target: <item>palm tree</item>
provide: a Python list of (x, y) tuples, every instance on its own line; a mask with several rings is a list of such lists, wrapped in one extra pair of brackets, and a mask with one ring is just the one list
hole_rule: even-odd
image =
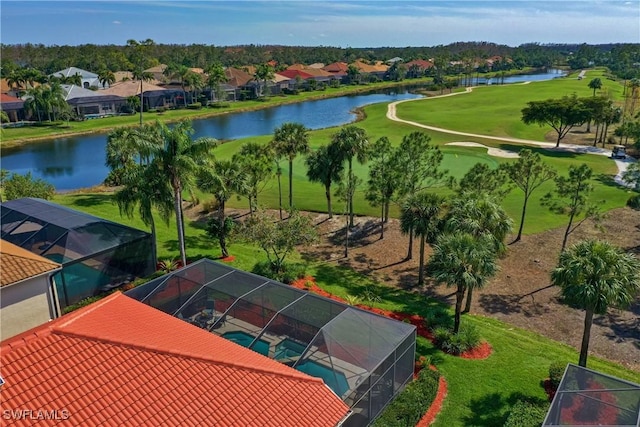
[(99, 81), (104, 89), (107, 85), (111, 85), (116, 82), (115, 74), (111, 71), (107, 69), (102, 70), (98, 72), (98, 77)]
[[(207, 83), (209, 87), (211, 92), (210, 99), (213, 103), (215, 93), (217, 98), (219, 98), (220, 92), (220, 84), (228, 80), (225, 74), (224, 67), (219, 63), (214, 63), (206, 68), (205, 72), (208, 76), (207, 79)], [(222, 98), (217, 100), (222, 101)]]
[(323, 184), (325, 188), (325, 195), (327, 202), (328, 214), (329, 218), (333, 218), (331, 194), (331, 187), (334, 182), (336, 183), (341, 180), (343, 171), (343, 160), (339, 153), (329, 145), (325, 145), (309, 155), (306, 160), (307, 174), (309, 181)]
[[(470, 234), (477, 238), (487, 236), (497, 256), (502, 256), (506, 251), (505, 240), (507, 235), (511, 232), (513, 222), (504, 209), (489, 196), (480, 194), (473, 196), (466, 194), (453, 200), (446, 217), (444, 227), (445, 232), (463, 231)], [(464, 312), (470, 312), (473, 295), (473, 287), (467, 291), (467, 297)]]
[(173, 191), (173, 199), (178, 235), (178, 241), (182, 263), (186, 266), (186, 255), (183, 212), (182, 207), (182, 190), (192, 190), (196, 174), (199, 170), (200, 163), (210, 158), (212, 149), (217, 145), (217, 141), (212, 138), (205, 137), (194, 140), (191, 137), (194, 131), (190, 121), (182, 121), (171, 128), (157, 120), (156, 125), (156, 135), (150, 135), (150, 140), (157, 139), (150, 146), (154, 166), (157, 170), (169, 183)]
[(149, 81), (153, 79), (153, 75), (149, 72), (145, 72), (143, 66), (146, 60), (146, 54), (149, 48), (153, 47), (156, 43), (151, 39), (147, 39), (143, 41), (137, 41), (133, 39), (129, 39), (127, 42), (127, 46), (133, 50), (133, 61), (137, 63), (137, 67), (135, 67), (132, 73), (135, 80), (140, 80), (140, 126), (143, 122), (144, 97), (143, 82), (145, 81)]
[(444, 283), (448, 286), (456, 286), (455, 316), (453, 333), (458, 333), (460, 326), (460, 320), (465, 293), (468, 289), (477, 288), (482, 288), (486, 283), (498, 270), (495, 253), (492, 248), (491, 243), (485, 235), (479, 239), (469, 233), (458, 232), (451, 234), (444, 234), (439, 237), (434, 247), (434, 251), (427, 266), (427, 270), (433, 279), (438, 283)]
[(24, 105), (24, 109), (29, 113), (37, 116), (38, 121), (42, 121), (41, 113), (46, 109), (45, 104), (46, 103), (44, 91), (44, 86), (39, 86), (27, 90), (27, 95), (29, 98), (25, 101)]
[(247, 185), (246, 176), (238, 163), (232, 160), (215, 160), (211, 166), (200, 170), (198, 181), (198, 187), (202, 190), (213, 194), (218, 204), (218, 236), (222, 257), (225, 258), (229, 256), (226, 241), (226, 232), (225, 221), (226, 223), (225, 208), (226, 202), (235, 194), (245, 194), (247, 191)]
[(380, 239), (384, 239), (384, 225), (388, 220), (390, 203), (402, 180), (401, 175), (403, 172), (397, 165), (395, 151), (387, 137), (380, 137), (370, 148), (369, 155), (373, 162), (369, 170), (369, 177), (365, 197), (368, 202), (373, 206), (381, 206)]
[(633, 302), (640, 291), (640, 260), (630, 254), (626, 253), (605, 241), (593, 240), (589, 240), (580, 242), (561, 253), (558, 265), (551, 273), (551, 282), (560, 287), (563, 299), (569, 304), (585, 310), (584, 329), (578, 365), (586, 367), (591, 327), (595, 314), (605, 314), (609, 306), (624, 307)]
[(419, 265), (418, 286), (424, 285), (424, 266), (425, 242), (433, 243), (439, 231), (441, 222), (440, 213), (444, 200), (442, 197), (432, 193), (422, 192), (409, 198), (403, 206), (401, 211), (400, 222), (401, 230), (403, 234), (413, 232), (416, 236), (420, 237), (420, 254)]
[(591, 80), (590, 80), (587, 86), (593, 90), (593, 95), (595, 98), (595, 94), (596, 90), (598, 90), (602, 88), (602, 82), (600, 78), (595, 78)]
[[(267, 92), (263, 89), (267, 87), (267, 81), (274, 78), (274, 74), (273, 69), (270, 65), (266, 64), (259, 64), (256, 68), (255, 72), (254, 77), (258, 82), (258, 91), (257, 96), (261, 97)], [(262, 82), (262, 84), (259, 83)]]
[(306, 154), (309, 150), (309, 130), (303, 124), (297, 123), (285, 123), (275, 130), (272, 142), (276, 155), (287, 157), (289, 166), (289, 208), (293, 209), (293, 194), (292, 190), (293, 184), (293, 161), (298, 154)]
[[(348, 166), (348, 172), (349, 187), (354, 188), (353, 182), (354, 178), (352, 166), (354, 156), (359, 163), (365, 163), (367, 159), (368, 143), (368, 138), (365, 130), (356, 126), (351, 125), (342, 128), (336, 133), (332, 137), (331, 145), (336, 147), (337, 152), (341, 153), (342, 158), (347, 160)], [(349, 227), (353, 227), (354, 223), (353, 197), (349, 197), (348, 205), (349, 217)]]
[(150, 227), (154, 249), (154, 256), (156, 253), (157, 233), (153, 213), (155, 209), (167, 226), (173, 210), (173, 199), (172, 190), (167, 181), (157, 170), (147, 165), (135, 165), (125, 170), (122, 176), (121, 188), (114, 195), (114, 200), (118, 206), (120, 214), (132, 218), (136, 206), (138, 206), (138, 213), (144, 224)]

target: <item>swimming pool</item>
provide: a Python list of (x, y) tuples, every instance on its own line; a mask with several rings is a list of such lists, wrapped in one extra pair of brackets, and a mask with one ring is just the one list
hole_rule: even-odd
[(343, 396), (345, 392), (349, 390), (349, 386), (345, 375), (341, 372), (333, 370), (323, 365), (313, 361), (308, 360), (297, 366), (296, 369), (309, 375), (316, 377), (322, 378), (326, 385), (330, 387), (339, 397)]
[[(233, 331), (231, 332), (227, 332), (221, 335), (222, 337), (245, 347), (249, 348), (255, 337), (245, 332), (241, 331)], [(269, 342), (262, 340), (258, 340), (251, 348), (252, 350), (261, 354), (265, 356), (269, 356)]]
[(289, 359), (295, 358), (301, 356), (304, 351), (306, 346), (295, 341), (289, 339), (285, 339), (276, 345), (274, 359), (278, 360)]

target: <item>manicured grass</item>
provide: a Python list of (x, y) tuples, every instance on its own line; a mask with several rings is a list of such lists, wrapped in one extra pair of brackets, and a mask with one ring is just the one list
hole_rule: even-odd
[[(516, 399), (524, 396), (539, 399), (546, 398), (540, 382), (548, 376), (549, 365), (555, 361), (576, 363), (578, 359), (577, 351), (567, 346), (496, 320), (466, 314), (462, 321), (476, 325), (485, 339), (492, 345), (494, 352), (487, 360), (468, 360), (447, 355), (436, 349), (425, 339), (418, 339), (418, 355), (430, 356), (449, 383), (449, 394), (445, 401), (442, 413), (437, 417), (436, 426), (463, 426), (472, 425), (491, 426), (502, 425), (509, 407)], [(390, 310), (419, 314), (425, 317), (431, 311), (452, 311), (436, 300), (428, 299), (421, 295), (379, 285), (367, 277), (329, 262), (304, 261), (295, 253), (290, 262), (307, 262), (308, 273), (315, 276), (318, 284), (327, 291), (343, 297), (347, 295), (359, 296), (366, 290), (374, 291), (382, 300), (374, 306)], [(139, 219), (121, 218), (109, 194), (65, 194), (55, 196), (54, 202), (108, 219), (142, 229), (146, 229)], [(220, 254), (217, 245), (209, 239), (199, 225), (187, 220), (186, 226), (187, 244), (187, 255), (193, 260), (203, 257), (215, 258)], [(232, 243), (229, 250), (236, 258), (230, 265), (245, 270), (250, 270), (256, 262), (265, 260), (262, 251), (248, 244)], [(176, 258), (178, 253), (175, 226), (172, 221), (169, 226), (158, 223), (158, 259)], [(640, 374), (625, 369), (619, 365), (589, 357), (589, 367), (625, 379), (640, 382)], [(581, 328), (581, 323), (574, 327)]]

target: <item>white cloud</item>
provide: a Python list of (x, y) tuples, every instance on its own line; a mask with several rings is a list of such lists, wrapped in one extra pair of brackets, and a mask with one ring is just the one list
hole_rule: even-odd
[(112, 24), (119, 25), (121, 24), (121, 21), (116, 20), (112, 22)]

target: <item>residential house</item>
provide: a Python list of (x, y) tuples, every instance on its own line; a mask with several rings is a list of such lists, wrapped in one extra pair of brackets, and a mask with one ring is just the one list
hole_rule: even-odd
[(82, 88), (88, 89), (92, 87), (97, 89), (103, 87), (101, 82), (99, 80), (98, 74), (93, 73), (76, 67), (71, 67), (55, 72), (49, 75), (49, 77), (70, 77), (76, 75), (80, 75), (82, 83), (81, 84)]
[(375, 76), (380, 79), (384, 78), (389, 67), (389, 66), (381, 62), (377, 62), (374, 64), (369, 64), (361, 60), (356, 60), (352, 64), (359, 70), (361, 74), (366, 75), (370, 75)]
[(227, 67), (225, 70), (225, 75), (227, 79), (227, 84), (235, 88), (234, 96), (234, 100), (238, 99), (242, 99), (244, 95), (243, 92), (255, 95), (257, 83), (255, 82), (252, 74), (240, 69), (232, 67)]
[(4, 93), (0, 93), (0, 109), (6, 113), (8, 117), (10, 122), (17, 122), (21, 121), (25, 119), (24, 102), (22, 99), (11, 96)]
[(145, 108), (169, 107), (176, 104), (176, 97), (182, 96), (182, 90), (178, 89), (170, 90), (145, 81), (141, 82), (136, 80), (129, 80), (116, 83), (109, 88), (101, 92), (105, 94), (115, 95), (125, 99), (134, 96), (139, 97), (142, 90), (143, 94), (143, 100)]
[(126, 103), (126, 98), (111, 93), (107, 93), (106, 90), (98, 91), (87, 89), (74, 85), (61, 85), (65, 93), (65, 100), (74, 110), (79, 117), (90, 118), (102, 117), (117, 114)]
[(60, 264), (35, 254), (4, 240), (0, 240), (0, 339), (4, 340), (59, 317), (60, 310), (57, 299), (55, 283), (52, 276), (62, 268)]
[[(57, 420), (68, 420), (70, 425), (141, 426), (179, 426), (194, 425), (288, 427), (332, 427), (341, 425), (350, 413), (348, 406), (325, 385), (321, 379), (310, 376), (157, 310), (120, 293), (114, 293), (106, 298), (18, 336), (0, 343), (1, 374), (6, 383), (0, 388), (0, 397), (4, 409), (34, 409), (33, 417), (39, 409)], [(11, 419), (12, 413), (5, 412), (2, 417)]]
[(348, 68), (348, 64), (344, 62), (335, 62), (330, 64), (329, 64), (322, 68), (324, 70), (328, 72), (337, 77), (341, 78), (347, 75)]
[(407, 62), (404, 65), (407, 71), (407, 76), (412, 78), (416, 78), (424, 75), (427, 70), (431, 69), (435, 64), (431, 61), (421, 59), (418, 59)]

